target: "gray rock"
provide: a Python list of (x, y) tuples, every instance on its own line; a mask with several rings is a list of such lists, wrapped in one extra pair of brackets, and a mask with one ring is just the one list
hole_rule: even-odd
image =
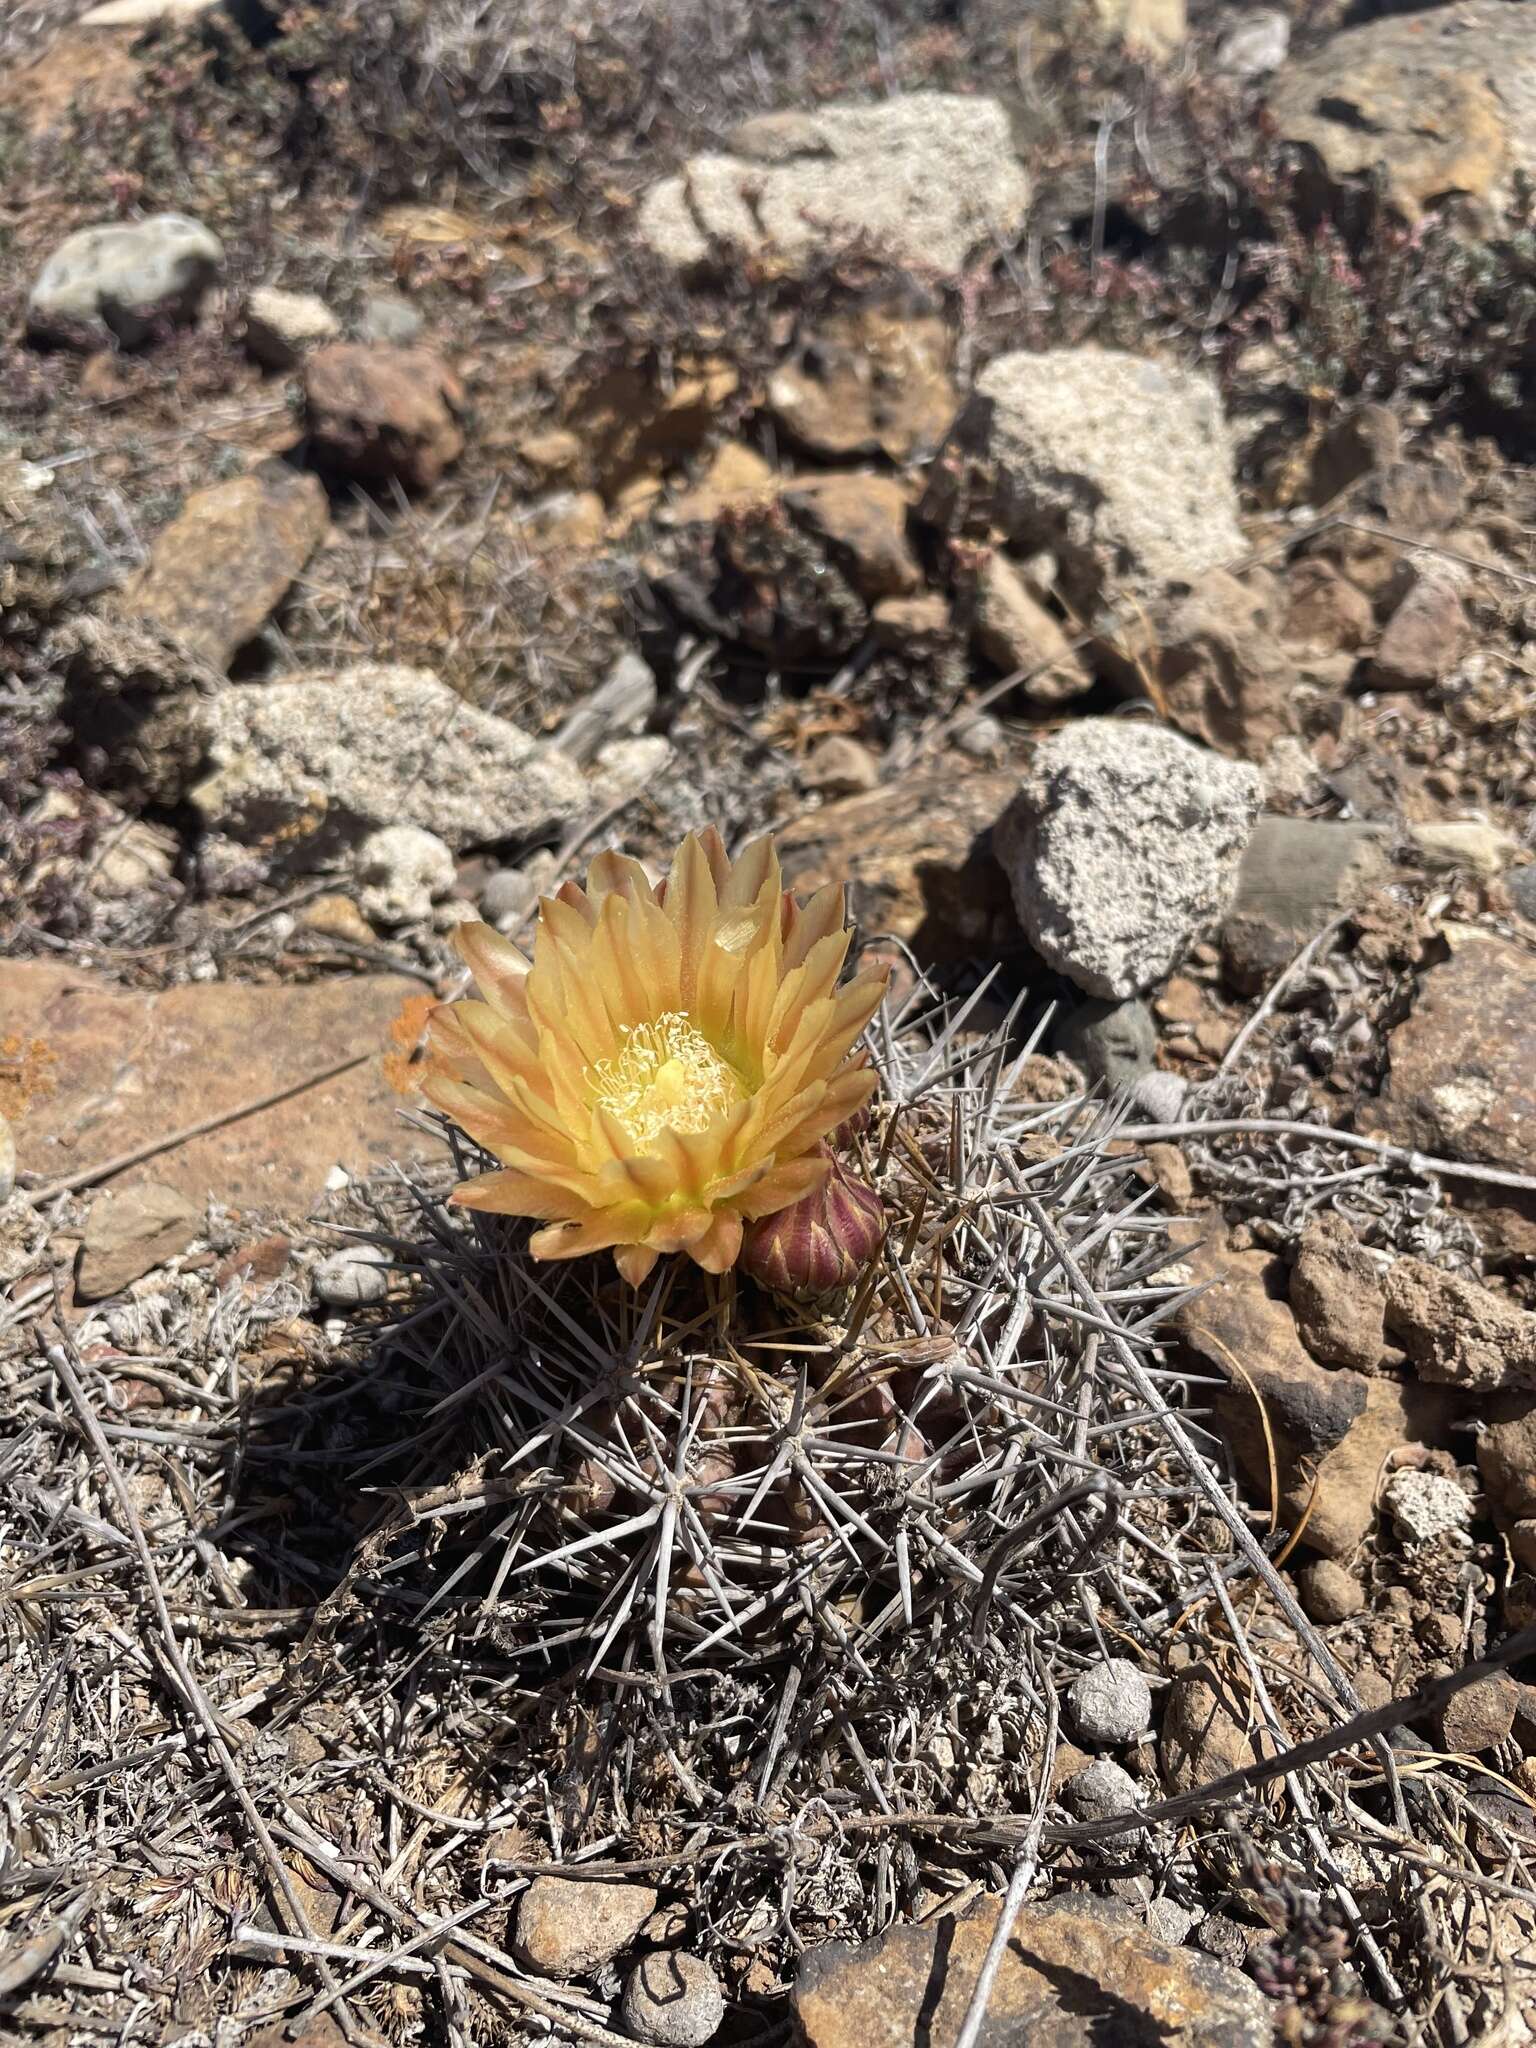
[(13, 1132), (8, 1119), (0, 1112), (0, 1210), (8, 1204), (14, 1191), (16, 1175), (16, 1150)]
[(187, 1247), (199, 1232), (203, 1219), (202, 1211), (176, 1189), (154, 1182), (98, 1195), (86, 1221), (76, 1279), (76, 1296), (83, 1302), (99, 1301), (117, 1293)]
[(1508, 885), (1511, 901), (1519, 915), (1536, 923), (1536, 862), (1516, 868), (1509, 874)]
[(750, 118), (729, 137), (729, 152), (697, 155), (676, 175), (651, 188), (638, 210), (641, 236), (663, 260), (684, 270), (702, 266), (722, 251), (800, 272), (853, 243), (864, 243), (898, 261), (953, 275), (996, 233), (1007, 234), (1023, 221), (1030, 195), (1029, 180), (1014, 150), (1007, 113), (995, 99), (919, 91), (867, 105), (840, 104)]
[(1102, 1081), (1110, 1090), (1130, 1085), (1151, 1069), (1157, 1045), (1157, 1028), (1148, 1004), (1138, 997), (1118, 1002), (1093, 999), (1075, 1006), (1056, 1027), (1055, 1048), (1077, 1062), (1092, 1080)]
[(341, 331), (339, 321), (322, 299), (313, 294), (291, 292), (268, 286), (251, 291), (245, 314), (245, 340), (249, 354), (264, 367), (279, 372), (296, 368), (308, 348), (336, 339)]
[(990, 518), (1020, 550), (1048, 549), (1057, 557), (1060, 589), (1075, 613), (1089, 623), (1098, 605), (1123, 599), (1152, 600), (1244, 554), (1228, 429), (1214, 383), (1199, 373), (1120, 352), (1082, 348), (1005, 355), (986, 367), (931, 472), (923, 515), (936, 525), (954, 526), (961, 494), (968, 494), (971, 519)]
[(314, 1270), (313, 1281), (316, 1297), (328, 1307), (347, 1309), (377, 1304), (387, 1297), (389, 1283), (388, 1254), (376, 1246), (347, 1246), (327, 1256)]
[(207, 709), (209, 771), (189, 794), (207, 828), (247, 843), (280, 842), (287, 852), (328, 850), (389, 825), (412, 824), (433, 832), (454, 849), (536, 835), (586, 805), (587, 785), (577, 770), (506, 721), (467, 705), (428, 671), (380, 665), (224, 691)]
[(1183, 1076), (1155, 1069), (1141, 1075), (1134, 1085), (1132, 1098), (1135, 1106), (1143, 1117), (1155, 1124), (1173, 1124), (1182, 1121), (1189, 1093), (1189, 1085)]
[(1291, 25), (1288, 16), (1278, 9), (1258, 8), (1248, 12), (1245, 17), (1224, 35), (1217, 49), (1215, 62), (1218, 71), (1241, 78), (1253, 78), (1275, 71), (1284, 63), (1289, 50)]
[(418, 308), (400, 294), (385, 291), (368, 295), (364, 300), (356, 325), (356, 337), (363, 342), (408, 346), (417, 340), (424, 330), (424, 317)]
[(541, 895), (552, 891), (557, 878), (558, 864), (552, 852), (541, 848), (518, 867), (498, 870), (489, 876), (481, 889), (479, 901), (482, 917), (503, 932), (514, 935), (532, 913)]
[[(1118, 1764), (1107, 1758), (1099, 1758), (1092, 1761), (1065, 1781), (1060, 1790), (1061, 1801), (1076, 1818), (1087, 1821), (1108, 1819), (1137, 1810), (1143, 1803), (1143, 1792), (1136, 1780)], [(1128, 1834), (1118, 1839), (1130, 1840), (1135, 1838)]]
[(1391, 870), (1387, 835), (1381, 827), (1366, 823), (1265, 817), (1258, 820), (1244, 854), (1235, 895), (1222, 926), (1224, 967), (1228, 981), (1242, 992), (1255, 993), (1265, 987), (1340, 910), (1354, 906), (1386, 879)]
[(571, 1880), (552, 1876), (534, 1878), (517, 1903), (512, 1946), (519, 1961), (542, 1974), (561, 1979), (589, 1975), (627, 1950), (658, 1904), (655, 1889), (637, 1884)]
[(1255, 768), (1208, 753), (1169, 729), (1124, 719), (1088, 718), (1069, 724), (1038, 747), (1016, 798), (993, 831), (993, 847), (1010, 883), (1020, 923), (1042, 957), (1091, 995), (1115, 999), (1142, 993), (1157, 983), (1223, 914), (1236, 884), (1239, 863), (1261, 801), (1262, 781)]
[(1134, 1741), (1150, 1727), (1152, 1700), (1149, 1684), (1136, 1665), (1125, 1659), (1109, 1658), (1077, 1674), (1067, 1689), (1067, 1703), (1071, 1720), (1079, 1739), (1092, 1743), (1122, 1744)]
[(1192, 1910), (1167, 1897), (1162, 1897), (1149, 1902), (1146, 1909), (1146, 1922), (1149, 1932), (1157, 1938), (1175, 1947), (1183, 1943), (1193, 1927), (1195, 1916)]
[(358, 901), (364, 916), (377, 925), (402, 925), (430, 918), (433, 905), (453, 887), (456, 871), (452, 852), (437, 835), (414, 825), (387, 826), (369, 835), (358, 848), (357, 873), (361, 886)]
[(197, 220), (177, 214), (159, 214), (135, 223), (116, 223), (81, 229), (68, 237), (46, 261), (29, 297), (26, 317), (28, 334), (34, 339), (97, 348), (113, 336), (128, 347), (144, 342), (162, 321), (190, 322), (223, 267), (223, 244)]
[(581, 766), (590, 761), (600, 747), (615, 738), (641, 734), (656, 706), (658, 693), (654, 675), (645, 660), (633, 650), (624, 651), (591, 695), (577, 705), (557, 730), (554, 743), (567, 758)]
[(726, 2000), (719, 1980), (705, 1960), (683, 1951), (661, 1951), (644, 1958), (629, 1974), (621, 2000), (620, 2015), (623, 2026), (634, 2038), (666, 2048), (701, 2048), (713, 2039), (724, 2018)]

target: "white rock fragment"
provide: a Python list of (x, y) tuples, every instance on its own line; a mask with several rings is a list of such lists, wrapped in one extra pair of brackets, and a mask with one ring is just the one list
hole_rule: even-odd
[(65, 239), (46, 261), (29, 297), (25, 320), (32, 339), (96, 347), (112, 336), (128, 347), (145, 341), (161, 321), (187, 322), (195, 317), (205, 295), (222, 270), (224, 251), (219, 238), (195, 219), (169, 212), (132, 223), (114, 223), (80, 229)]
[(388, 1253), (376, 1246), (349, 1246), (327, 1256), (314, 1270), (313, 1282), (317, 1298), (328, 1307), (350, 1309), (378, 1304), (386, 1298), (389, 1284)]
[(456, 874), (453, 852), (433, 833), (413, 824), (384, 827), (365, 838), (357, 852), (358, 904), (365, 917), (374, 925), (399, 926), (431, 918), (433, 905), (452, 888)]
[(1037, 749), (1016, 799), (993, 830), (994, 851), (1008, 877), (1023, 931), (1045, 960), (1091, 995), (1118, 999), (1144, 992), (1161, 980), (1198, 938), (1217, 924), (1235, 892), (1241, 859), (1263, 797), (1258, 770), (1209, 752), (1167, 728), (1118, 718), (1087, 718), (1065, 726)]

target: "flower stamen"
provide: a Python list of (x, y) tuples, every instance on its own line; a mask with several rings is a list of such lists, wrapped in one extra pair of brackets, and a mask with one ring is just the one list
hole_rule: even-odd
[(701, 1133), (744, 1099), (746, 1092), (737, 1073), (682, 1012), (669, 1011), (651, 1021), (622, 1027), (623, 1047), (614, 1057), (596, 1062), (586, 1070), (596, 1106), (612, 1114), (638, 1146), (647, 1146), (666, 1127), (687, 1134)]

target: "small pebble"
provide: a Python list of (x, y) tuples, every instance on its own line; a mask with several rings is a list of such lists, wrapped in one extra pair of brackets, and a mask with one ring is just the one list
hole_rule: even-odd
[(1139, 1669), (1128, 1660), (1112, 1657), (1078, 1674), (1067, 1689), (1068, 1708), (1078, 1739), (1092, 1743), (1118, 1744), (1133, 1741), (1150, 1727), (1152, 1703), (1149, 1685)]
[(1310, 1619), (1322, 1624), (1340, 1623), (1359, 1613), (1365, 1605), (1365, 1593), (1358, 1580), (1335, 1560), (1321, 1559), (1306, 1566), (1299, 1575), (1299, 1588), (1302, 1604)]
[(1191, 1910), (1168, 1898), (1159, 1898), (1150, 1902), (1146, 1909), (1147, 1930), (1158, 1939), (1175, 1946), (1183, 1943), (1190, 1932), (1195, 1916)]
[(683, 1951), (663, 1951), (645, 1957), (628, 1976), (621, 2001), (621, 2023), (636, 2039), (668, 2048), (703, 2048), (714, 2036), (724, 2019), (725, 2003), (720, 1981), (704, 1960)]
[(1086, 1821), (1104, 1820), (1137, 1810), (1142, 1802), (1141, 1788), (1128, 1772), (1110, 1759), (1100, 1758), (1091, 1762), (1064, 1783), (1060, 1792), (1061, 1801), (1075, 1817)]
[(534, 1879), (518, 1901), (512, 1946), (519, 1961), (542, 1974), (561, 1979), (587, 1975), (625, 1952), (656, 1908), (657, 1894), (653, 1888), (625, 1883), (605, 1883), (543, 1876)]
[(389, 1282), (386, 1252), (370, 1245), (343, 1248), (324, 1259), (314, 1271), (313, 1279), (316, 1296), (327, 1306), (346, 1309), (377, 1304), (386, 1298)]
[(357, 337), (364, 342), (408, 346), (420, 336), (425, 324), (423, 314), (401, 295), (391, 292), (370, 294), (365, 300), (357, 324)]

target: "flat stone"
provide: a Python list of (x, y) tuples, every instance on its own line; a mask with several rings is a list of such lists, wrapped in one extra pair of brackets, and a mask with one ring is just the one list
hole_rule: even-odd
[(1440, 1737), (1446, 1750), (1462, 1754), (1477, 1754), (1496, 1747), (1510, 1736), (1521, 1699), (1522, 1687), (1506, 1673), (1500, 1673), (1467, 1687), (1453, 1697), (1438, 1717)]
[[(1026, 1905), (1017, 1915), (977, 2040), (977, 2048), (1018, 2048), (1027, 2041), (1057, 2048), (1107, 2048), (1113, 2043), (1178, 2042), (1189, 2048), (1268, 2048), (1272, 2033), (1267, 2003), (1251, 1981), (1223, 1963), (1156, 1939), (1117, 1903), (1073, 1896), (1047, 1905)], [(867, 1943), (828, 1942), (811, 1949), (799, 1963), (793, 2006), (807, 2048), (954, 2048), (997, 1922), (999, 1901), (987, 1897), (964, 1920), (946, 1916), (924, 1925), (897, 1925)]]
[(1222, 924), (1223, 966), (1228, 981), (1244, 994), (1262, 991), (1340, 911), (1357, 905), (1390, 875), (1389, 839), (1383, 828), (1365, 823), (1267, 817), (1259, 818), (1245, 847), (1234, 896)]
[(1448, 1271), (1412, 1257), (1398, 1257), (1387, 1273), (1385, 1296), (1387, 1326), (1422, 1379), (1477, 1392), (1536, 1389), (1536, 1316), (1467, 1274)]
[[(1380, 1097), (1361, 1117), (1366, 1128), (1426, 1152), (1521, 1173), (1531, 1172), (1536, 1124), (1536, 955), (1489, 933), (1459, 931), (1451, 935), (1452, 955), (1423, 974), (1409, 1016), (1390, 1034), (1388, 1079)], [(1523, 1256), (1536, 1254), (1536, 1200), (1460, 1182), (1450, 1186), (1456, 1201), (1475, 1213), (1479, 1234), (1490, 1248)]]
[(113, 1188), (94, 1199), (86, 1223), (76, 1276), (76, 1297), (83, 1302), (95, 1302), (114, 1295), (188, 1247), (204, 1223), (203, 1209), (174, 1187), (150, 1180), (131, 1187)]
[(359, 1172), (386, 1160), (431, 1158), (439, 1149), (399, 1116), (399, 1101), (382, 1076), (390, 1023), (406, 997), (421, 997), (421, 983), (399, 976), (367, 976), (297, 985), (191, 983), (154, 994), (125, 991), (53, 962), (9, 962), (5, 969), (7, 1026), (52, 1052), (53, 1094), (33, 1099), (15, 1125), (20, 1167), (48, 1182), (105, 1161), (193, 1124), (297, 1084), (319, 1068), (358, 1053), (360, 1066), (179, 1146), (115, 1177), (112, 1192), (161, 1183), (200, 1208), (210, 1196), (235, 1208), (268, 1207), (302, 1215), (321, 1194), (334, 1164)]
[(1204, 374), (1117, 351), (1080, 348), (1004, 355), (985, 367), (931, 471), (922, 514), (934, 525), (978, 531), (997, 526), (1020, 552), (1048, 551), (1058, 559), (1061, 590), (1077, 615), (1091, 624), (1098, 607), (1124, 600), (1146, 603), (1240, 558), (1245, 551), (1228, 429), (1214, 384)]
[(867, 935), (889, 933), (911, 943), (921, 958), (949, 959), (1018, 948), (1019, 936), (1006, 881), (991, 852), (990, 826), (1018, 784), (1010, 772), (979, 770), (966, 762), (962, 773), (944, 769), (823, 806), (808, 817), (793, 821), (777, 838), (786, 878), (806, 893), (829, 880), (848, 881), (854, 918)]
[(657, 1892), (651, 1887), (626, 1883), (606, 1883), (537, 1876), (517, 1902), (512, 1949), (521, 1962), (542, 1974), (561, 1979), (584, 1976), (623, 1954), (657, 1906)]
[(795, 275), (857, 244), (922, 270), (955, 276), (975, 249), (1021, 225), (1029, 203), (1030, 181), (1015, 152), (1007, 112), (996, 99), (918, 91), (862, 105), (844, 104), (752, 117), (728, 137), (728, 151), (700, 155), (646, 193), (638, 213), (640, 235), (661, 259), (684, 270), (702, 267), (725, 252)]
[(1043, 958), (1092, 996), (1115, 999), (1146, 992), (1223, 916), (1237, 883), (1239, 864), (1262, 799), (1262, 780), (1254, 768), (1204, 751), (1168, 728), (1127, 719), (1089, 718), (1070, 722), (1037, 748), (1016, 798), (997, 825), (995, 848), (1010, 882), (1021, 925)]
[(236, 652), (258, 634), (286, 595), (329, 526), (328, 502), (318, 477), (270, 459), (242, 475), (192, 493), (179, 516), (154, 539), (146, 566), (121, 592), (116, 604), (133, 619), (172, 636), (218, 670), (227, 670)]
[(586, 805), (587, 782), (573, 766), (504, 720), (469, 706), (426, 670), (368, 667), (227, 690), (208, 707), (207, 775), (191, 789), (190, 800), (208, 827), (242, 841), (314, 855), (388, 826), (415, 824), (455, 848), (533, 836)]
[(1512, 196), (1517, 172), (1536, 178), (1536, 42), (1520, 9), (1496, 0), (1458, 0), (1458, 4), (1401, 13), (1343, 30), (1280, 73), (1269, 93), (1269, 111), (1279, 135), (1313, 151), (1327, 179), (1339, 185), (1381, 175), (1389, 205), (1410, 222), (1448, 195), (1465, 194), (1496, 210)]
[(190, 322), (222, 269), (224, 252), (220, 239), (195, 219), (167, 212), (132, 223), (113, 223), (79, 229), (54, 250), (39, 275), (27, 303), (27, 330), (32, 338), (88, 348), (100, 347), (113, 337), (128, 347), (147, 341), (159, 324)]

